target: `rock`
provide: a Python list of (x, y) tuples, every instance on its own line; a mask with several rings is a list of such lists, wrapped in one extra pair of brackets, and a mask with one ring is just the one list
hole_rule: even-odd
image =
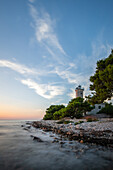
[(69, 132), (68, 130), (67, 135), (72, 135), (74, 133), (70, 131)]
[(61, 141), (60, 144), (64, 144), (66, 142)]
[(80, 143), (84, 143), (83, 140), (80, 140)]
[(60, 141), (56, 140), (53, 140), (52, 143), (58, 143)]
[(61, 132), (59, 129), (58, 131), (59, 135)]
[(26, 128), (23, 128), (23, 129), (28, 131), (30, 129)]
[(28, 129), (32, 128), (30, 127), (32, 126), (27, 126)]
[(33, 136), (33, 140), (36, 140), (38, 142), (43, 142), (39, 137)]

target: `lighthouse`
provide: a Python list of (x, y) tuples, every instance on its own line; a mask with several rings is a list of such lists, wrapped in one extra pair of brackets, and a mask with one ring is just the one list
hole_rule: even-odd
[(79, 97), (83, 98), (83, 93), (84, 89), (83, 87), (82, 89), (80, 84), (78, 87), (77, 86), (75, 90), (76, 94), (76, 98)]

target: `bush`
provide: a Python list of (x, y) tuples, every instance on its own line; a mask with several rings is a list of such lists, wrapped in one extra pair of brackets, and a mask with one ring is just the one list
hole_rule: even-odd
[(88, 122), (98, 121), (98, 119), (94, 118), (88, 118), (87, 121)]
[(75, 125), (82, 123), (84, 123), (84, 121), (78, 121), (80, 122), (75, 122)]
[(58, 121), (57, 124), (63, 124), (64, 122), (64, 120), (60, 120), (62, 121)]
[(61, 120), (56, 123), (58, 124), (66, 124), (73, 123), (73, 121), (67, 121), (69, 120), (65, 121), (67, 120)]
[(102, 113), (104, 113), (112, 116), (113, 118), (113, 107), (112, 103), (108, 104), (107, 102), (105, 106), (105, 107), (100, 110), (97, 114)]
[(72, 121), (64, 121), (64, 124), (74, 123)]
[(53, 116), (55, 112), (61, 110), (62, 108), (66, 108), (65, 107), (64, 105), (51, 105), (50, 107), (46, 109), (46, 113), (43, 118), (45, 120), (53, 120), (54, 119)]
[(76, 115), (75, 113), (75, 118), (78, 119), (82, 118), (83, 116), (83, 114), (81, 113), (77, 113)]
[(87, 122), (92, 122), (93, 121), (92, 118), (88, 118)]

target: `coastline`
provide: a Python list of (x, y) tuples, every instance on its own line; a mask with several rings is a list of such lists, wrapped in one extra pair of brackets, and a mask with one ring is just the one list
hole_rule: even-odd
[[(65, 121), (69, 121), (72, 123), (64, 124), (58, 124), (59, 122), (59, 120), (45, 120), (35, 121), (31, 123), (32, 126), (36, 128), (39, 128), (46, 132), (52, 131), (53, 133), (58, 134), (59, 134), (61, 138), (60, 141), (61, 143), (62, 138), (66, 138), (70, 140), (76, 140), (81, 143), (91, 143), (98, 144), (104, 146), (108, 146), (113, 148), (113, 118), (102, 118), (97, 121), (87, 122), (86, 119), (65, 119)], [(58, 140), (54, 140), (53, 142), (59, 142)], [(82, 122), (83, 123), (79, 123), (81, 120)], [(78, 124), (77, 123), (78, 121)]]

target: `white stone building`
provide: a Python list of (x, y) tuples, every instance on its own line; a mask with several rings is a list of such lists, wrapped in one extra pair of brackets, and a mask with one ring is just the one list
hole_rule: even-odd
[(105, 107), (105, 103), (100, 103), (102, 104), (95, 104), (95, 108), (86, 114), (95, 114), (101, 110), (101, 109)]

